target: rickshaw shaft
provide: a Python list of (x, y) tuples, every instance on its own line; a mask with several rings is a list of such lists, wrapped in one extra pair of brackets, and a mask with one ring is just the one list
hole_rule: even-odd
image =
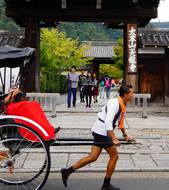
[[(61, 141), (63, 142), (56, 141), (50, 144), (52, 145), (49, 146), (82, 146), (97, 145), (113, 145), (113, 143), (99, 142), (95, 143), (97, 142), (69, 142), (71, 143), (67, 142), (65, 142)], [(137, 144), (135, 143), (130, 142), (132, 143), (129, 142), (126, 142), (122, 141), (121, 143), (122, 145), (126, 145)]]
[[(87, 142), (90, 141), (88, 142), (93, 141), (93, 139), (83, 138), (85, 139), (79, 138), (58, 138), (60, 139), (56, 139), (56, 141), (83, 141)], [(125, 139), (121, 138), (117, 140), (121, 141), (125, 141)]]

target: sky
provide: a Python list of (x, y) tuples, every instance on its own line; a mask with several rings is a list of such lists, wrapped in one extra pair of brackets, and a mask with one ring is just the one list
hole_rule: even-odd
[(158, 10), (158, 18), (156, 19), (152, 19), (152, 22), (164, 22), (168, 21), (169, 23), (169, 0), (160, 0), (160, 4)]

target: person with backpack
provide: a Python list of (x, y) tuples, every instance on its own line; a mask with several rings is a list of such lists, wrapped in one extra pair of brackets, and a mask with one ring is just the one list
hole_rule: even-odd
[(97, 73), (93, 73), (93, 78), (94, 86), (93, 95), (94, 103), (97, 103), (98, 101), (97, 97), (99, 93), (98, 90), (98, 84), (99, 86), (98, 81), (96, 74)]
[(109, 99), (110, 98), (111, 86), (111, 81), (109, 77), (106, 77), (105, 80), (106, 96), (106, 98)]
[(85, 88), (84, 92), (86, 97), (86, 107), (90, 107), (89, 108), (91, 107), (92, 96), (94, 88), (94, 82), (92, 76), (92, 74), (89, 70), (87, 74), (84, 90)]
[(84, 90), (86, 79), (86, 75), (84, 74), (84, 70), (81, 70), (81, 74), (79, 76), (79, 84), (80, 98), (80, 102), (85, 102), (84, 97), (84, 92), (85, 88)]
[(105, 82), (103, 78), (100, 80), (99, 86), (99, 90), (100, 98), (103, 98), (104, 100), (105, 88)]
[[(110, 99), (106, 105), (102, 107), (101, 111), (98, 114), (97, 120), (96, 121), (92, 129), (92, 133), (94, 140), (96, 144), (92, 146), (91, 151), (91, 153), (74, 164), (70, 167), (61, 169), (62, 179), (63, 183), (67, 188), (67, 181), (69, 176), (77, 170), (87, 165), (88, 164), (93, 162), (97, 160), (101, 153), (103, 149), (105, 149), (110, 158), (108, 163), (107, 166), (106, 173), (103, 184), (101, 190), (120, 190), (119, 188), (112, 185), (111, 186), (110, 180), (111, 182), (111, 177), (115, 169), (118, 158), (118, 152), (116, 147), (120, 145), (120, 141), (117, 138), (115, 133), (116, 123), (119, 119), (118, 126), (122, 133), (125, 140), (126, 141), (134, 141), (134, 139), (128, 136), (125, 130), (124, 126), (124, 122), (126, 110), (127, 103), (131, 101), (133, 99), (133, 95), (132, 86), (128, 85), (123, 85), (125, 86), (121, 86), (119, 92), (119, 96), (114, 98)], [(101, 144), (98, 143), (103, 143)]]

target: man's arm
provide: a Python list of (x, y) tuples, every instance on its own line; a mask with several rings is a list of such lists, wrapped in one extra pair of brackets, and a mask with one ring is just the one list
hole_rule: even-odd
[(13, 98), (21, 91), (19, 90), (21, 89), (17, 88), (13, 90), (5, 97), (4, 102), (4, 104), (6, 104), (11, 100), (9, 99), (13, 100)]
[(122, 129), (121, 130), (121, 131), (125, 140), (128, 141), (135, 141), (135, 139), (131, 137), (128, 136), (125, 130), (125, 128), (124, 128)]
[(107, 136), (111, 138), (114, 145), (118, 145), (117, 146), (121, 144), (119, 140), (117, 138), (113, 130), (109, 130), (108, 132), (107, 130)]
[(125, 130), (125, 128), (121, 129), (121, 131), (123, 135), (124, 138), (125, 136), (126, 138), (127, 134)]

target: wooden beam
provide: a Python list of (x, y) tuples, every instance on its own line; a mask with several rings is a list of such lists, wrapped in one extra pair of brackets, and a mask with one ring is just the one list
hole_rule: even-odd
[(128, 57), (127, 50), (127, 26), (125, 23), (125, 27), (123, 29), (123, 56), (124, 70), (123, 75), (124, 83), (127, 84), (127, 61)]
[(138, 92), (138, 55), (138, 47), (137, 42), (138, 44), (137, 38), (138, 40), (138, 35), (137, 24), (133, 23), (127, 23), (126, 25), (125, 23), (124, 38), (124, 57), (125, 69), (124, 76), (125, 76), (124, 80), (126, 84), (131, 84), (133, 87), (134, 92)]
[(96, 0), (96, 9), (100, 10), (102, 7), (102, 0)]
[(35, 58), (34, 56), (33, 62), (30, 66), (30, 67), (26, 74), (26, 79), (24, 82), (24, 88), (26, 91), (27, 92), (39, 92), (40, 88), (40, 28), (38, 19), (32, 17), (28, 17), (25, 21), (25, 46), (32, 47), (36, 49)]
[(61, 0), (61, 7), (62, 9), (66, 9), (67, 7), (67, 0)]
[(169, 106), (169, 48), (166, 48), (165, 51), (166, 56), (165, 54), (166, 57), (164, 58), (166, 58), (165, 63), (165, 67), (164, 82), (164, 89), (165, 87), (164, 91), (165, 95), (164, 93), (165, 98), (164, 96), (165, 100), (164, 98), (165, 104), (167, 106)]
[(138, 75), (136, 74), (132, 74), (128, 73), (127, 75), (126, 84), (131, 85), (132, 85), (133, 89), (134, 92), (137, 93), (138, 93)]
[(97, 78), (99, 78), (99, 69), (100, 65), (98, 64), (97, 63), (97, 62), (93, 61), (93, 66), (92, 64), (93, 68), (93, 73), (96, 73)]
[(131, 23), (127, 24), (127, 54), (128, 52), (127, 58), (128, 56), (127, 62), (128, 66), (127, 67), (128, 73), (137, 73), (138, 57), (138, 33), (137, 24), (135, 24)]
[(15, 17), (15, 19), (24, 18), (32, 16), (32, 17), (47, 18), (51, 18), (51, 17), (56, 20), (63, 21), (94, 21), (99, 22), (110, 21), (113, 19), (121, 19), (125, 21), (128, 19), (126, 18), (135, 19), (147, 19), (156, 18), (157, 16), (157, 10), (155, 9), (151, 9), (141, 10), (136, 8), (134, 9), (102, 9), (99, 11), (95, 9), (91, 8), (88, 8), (88, 10), (84, 9), (67, 9), (66, 11), (62, 9), (54, 8), (33, 8), (29, 9), (15, 8), (7, 8), (6, 11), (6, 15), (10, 17)]

